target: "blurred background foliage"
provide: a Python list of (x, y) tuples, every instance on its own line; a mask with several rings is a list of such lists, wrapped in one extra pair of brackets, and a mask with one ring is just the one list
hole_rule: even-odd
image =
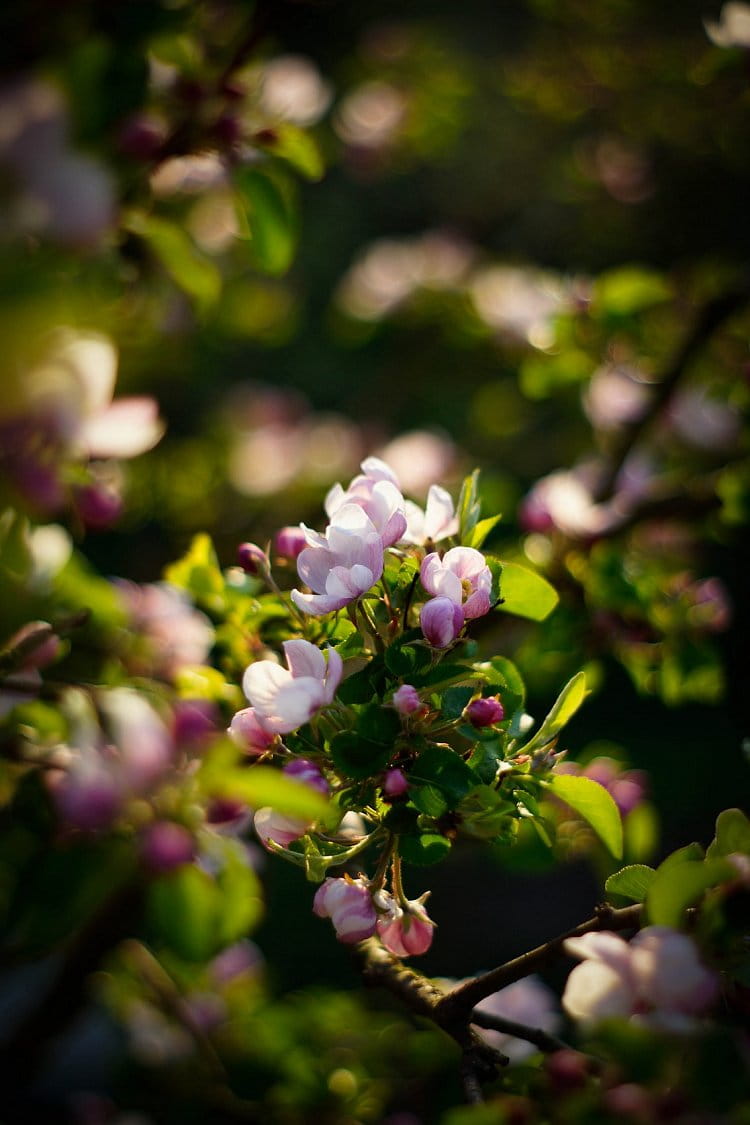
[[(502, 621), (479, 639), (518, 660), (538, 715), (564, 679), (582, 666), (598, 692), (565, 736), (582, 767), (599, 754), (649, 775), (650, 804), (628, 814), (630, 859), (646, 860), (693, 836), (707, 840), (717, 811), (746, 790), (747, 505), (748, 498), (750, 77), (747, 46), (703, 25), (721, 18), (713, 1), (545, 0), (348, 3), (138, 0), (125, 4), (26, 0), (0, 12), (0, 362), (3, 501), (66, 526), (79, 549), (51, 578), (27, 557), (13, 518), (3, 516), (4, 636), (56, 606), (94, 609), (88, 644), (66, 657), (70, 675), (106, 674), (114, 685), (137, 668), (108, 576), (153, 582), (201, 530), (210, 533), (225, 566), (243, 538), (264, 542), (285, 523), (319, 523), (324, 492), (373, 450), (395, 466), (407, 491), (419, 497), (434, 479), (454, 488), (466, 470), (481, 466), (486, 513), (505, 512), (489, 546), (542, 570), (561, 592), (561, 606), (543, 627)], [(244, 972), (237, 1020), (261, 1005), (263, 1036), (253, 1065), (267, 1075), (276, 1120), (379, 1120), (392, 1103), (431, 1120), (438, 1111), (442, 1041), (427, 1031), (408, 1037), (400, 1016), (364, 1014), (345, 994), (296, 994), (269, 1010), (252, 973)], [(117, 348), (119, 393), (155, 396), (167, 430), (160, 444), (115, 474), (104, 463), (84, 482), (66, 465), (65, 487), (124, 490), (123, 511), (114, 524), (82, 503), (52, 502), (21, 475), (13, 425), (61, 327), (106, 334)], [(578, 920), (596, 897), (593, 871), (605, 863), (576, 821), (561, 833), (571, 877), (550, 869), (531, 840), (502, 866), (468, 852), (454, 858), (432, 899), (442, 938), (425, 961), (428, 973), (472, 973)], [(311, 925), (301, 939), (296, 873), (268, 865), (268, 916), (258, 935), (280, 990), (341, 981), (341, 957), (327, 934)], [(111, 1008), (136, 1003), (123, 965), (109, 981)], [(37, 731), (56, 720), (38, 703), (29, 721)], [(145, 995), (140, 1013), (145, 1043), (153, 1012)], [(501, 924), (513, 900), (513, 932)]]

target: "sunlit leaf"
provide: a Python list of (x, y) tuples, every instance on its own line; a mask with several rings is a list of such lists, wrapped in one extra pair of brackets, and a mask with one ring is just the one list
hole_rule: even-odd
[(289, 268), (296, 249), (297, 235), (295, 219), (283, 195), (275, 183), (266, 174), (249, 167), (243, 167), (235, 173), (234, 181), (237, 194), (237, 205), (241, 223), (241, 234), (251, 242), (253, 256), (260, 269), (272, 275), (281, 275)]
[(543, 782), (544, 786), (567, 804), (591, 826), (615, 858), (621, 858), (623, 847), (623, 835), (620, 814), (616, 804), (607, 790), (597, 782), (579, 775), (560, 774), (551, 776), (547, 781)]
[(607, 893), (631, 899), (636, 902), (643, 902), (656, 874), (654, 869), (642, 864), (632, 864), (613, 874), (606, 880), (605, 889)]
[(524, 752), (529, 753), (542, 748), (550, 743), (570, 720), (580, 707), (587, 695), (586, 681), (584, 672), (578, 672), (563, 689), (548, 715), (545, 719), (540, 728), (524, 747)]
[(500, 586), (502, 601), (498, 608), (505, 612), (537, 621), (545, 620), (560, 601), (558, 594), (545, 578), (532, 570), (513, 562), (503, 562), (502, 567)]

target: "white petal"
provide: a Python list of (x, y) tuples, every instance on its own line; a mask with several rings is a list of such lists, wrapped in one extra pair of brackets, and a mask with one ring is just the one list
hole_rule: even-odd
[(80, 438), (90, 457), (115, 458), (128, 458), (136, 456), (152, 448), (160, 440), (165, 428), (158, 416), (158, 408), (154, 399), (146, 397), (119, 399), (104, 410), (86, 419), (81, 428)]
[(291, 673), (273, 661), (259, 661), (249, 666), (244, 673), (242, 686), (245, 694), (249, 701), (260, 713), (264, 714), (272, 707), (276, 694), (285, 683), (291, 679)]
[(323, 654), (317, 646), (302, 639), (294, 639), (283, 643), (284, 654), (289, 668), (294, 678), (298, 678), (306, 676), (322, 682), (326, 675), (326, 662)]

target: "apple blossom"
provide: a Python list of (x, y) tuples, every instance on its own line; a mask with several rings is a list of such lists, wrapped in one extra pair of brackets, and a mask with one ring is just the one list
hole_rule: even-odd
[(383, 542), (374, 525), (362, 507), (352, 503), (346, 503), (337, 510), (324, 536), (308, 531), (308, 541), (313, 543), (299, 554), (297, 562), (299, 577), (314, 591), (308, 595), (296, 589), (291, 591), (291, 598), (298, 609), (313, 616), (320, 616), (341, 608), (353, 601), (370, 589), (381, 577), (383, 570)]
[(427, 592), (436, 597), (447, 598), (461, 608), (464, 619), (474, 619), (489, 612), (492, 581), (492, 575), (483, 555), (477, 549), (466, 547), (453, 547), (441, 559), (437, 552), (428, 553), (422, 564), (420, 574), (422, 584)]
[(385, 948), (396, 956), (401, 957), (422, 954), (429, 949), (433, 936), (434, 924), (427, 914), (424, 905), (429, 892), (415, 900), (406, 900), (401, 904), (386, 891), (381, 891), (374, 895), (376, 906), (380, 912), (377, 921), (377, 933)]
[(247, 542), (242, 544), (238, 547), (237, 554), (237, 560), (240, 567), (249, 575), (260, 575), (267, 571), (269, 566), (268, 558), (265, 552), (257, 544)]
[(353, 879), (347, 875), (342, 878), (327, 877), (316, 893), (313, 902), (313, 911), (318, 917), (331, 919), (339, 941), (349, 944), (353, 944), (364, 940), (376, 933), (377, 917), (369, 888), (363, 877)]
[(271, 734), (289, 733), (306, 723), (320, 708), (331, 703), (343, 673), (343, 663), (339, 654), (328, 645), (328, 663), (318, 647), (302, 639), (284, 641), (283, 647), (289, 670), (272, 661), (261, 661), (251, 665), (246, 669), (243, 679), (243, 689), (254, 710), (255, 716), (261, 728)]
[(146, 866), (155, 873), (164, 873), (191, 861), (195, 853), (193, 837), (185, 827), (171, 821), (162, 820), (149, 825), (141, 836), (141, 857)]
[(276, 741), (277, 735), (264, 729), (261, 725), (253, 708), (245, 708), (236, 713), (231, 720), (228, 732), (233, 741), (247, 753), (253, 755), (260, 755), (266, 752)]
[(405, 501), (407, 526), (402, 538), (405, 543), (420, 545), (429, 542), (436, 542), (457, 534), (459, 526), (452, 498), (448, 492), (434, 483), (429, 490), (426, 505), (424, 511), (416, 504), (411, 501)]
[[(255, 832), (267, 848), (270, 841), (285, 847), (305, 834), (311, 826), (311, 822), (303, 819), (284, 816), (270, 807), (263, 807), (256, 812), (254, 819)], [(326, 796), (330, 790), (330, 786), (316, 765), (307, 759), (296, 759), (283, 769), (284, 774)]]
[(335, 484), (329, 491), (325, 500), (325, 511), (331, 521), (345, 504), (356, 504), (368, 515), (381, 538), (385, 547), (393, 545), (403, 537), (407, 527), (407, 521), (404, 512), (405, 503), (390, 468), (376, 458), (369, 458), (362, 463), (363, 473), (354, 478), (345, 491), (340, 484)]
[(131, 633), (142, 636), (143, 643), (127, 653), (127, 661), (135, 671), (146, 672), (171, 680), (182, 667), (205, 664), (214, 642), (214, 631), (209, 619), (192, 605), (184, 593), (166, 582), (141, 585), (124, 580), (117, 580), (116, 586), (130, 619)]
[(427, 641), (434, 648), (445, 648), (452, 644), (460, 634), (464, 624), (463, 609), (448, 597), (436, 597), (427, 602), (422, 608), (420, 615), (420, 625)]
[(590, 933), (578, 938), (569, 938), (564, 944), (566, 951), (583, 960), (569, 975), (563, 998), (563, 1006), (571, 1017), (590, 1024), (611, 1017), (631, 1018), (635, 1016), (652, 1024), (674, 1030), (687, 1030), (691, 1025), (691, 1017), (705, 1010), (717, 996), (718, 982), (716, 975), (701, 964), (695, 945), (689, 937), (667, 927), (650, 926), (640, 932), (629, 944), (616, 934), (609, 932)]

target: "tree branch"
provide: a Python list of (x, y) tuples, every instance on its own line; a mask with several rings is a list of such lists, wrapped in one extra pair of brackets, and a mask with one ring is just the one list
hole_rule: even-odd
[(538, 1050), (547, 1053), (571, 1049), (570, 1045), (540, 1028), (534, 1028), (504, 1017), (475, 1009), (471, 1012), (470, 1021), (474, 1025), (520, 1039), (533, 1044)]
[(721, 325), (750, 300), (750, 278), (745, 277), (733, 288), (707, 301), (699, 312), (696, 321), (676, 351), (658, 383), (654, 385), (654, 392), (650, 403), (644, 413), (623, 430), (621, 437), (611, 453), (595, 497), (600, 502), (612, 497), (620, 470), (636, 444), (670, 401), (679, 383), (696, 355)]
[(565, 939), (602, 930), (619, 930), (635, 928), (639, 925), (642, 908), (639, 903), (619, 910), (605, 905), (599, 908), (595, 916), (570, 930), (484, 974), (460, 984), (442, 997), (438, 1004), (437, 1019), (442, 1025), (468, 1019), (473, 1008), (485, 997), (529, 975), (560, 955)]

